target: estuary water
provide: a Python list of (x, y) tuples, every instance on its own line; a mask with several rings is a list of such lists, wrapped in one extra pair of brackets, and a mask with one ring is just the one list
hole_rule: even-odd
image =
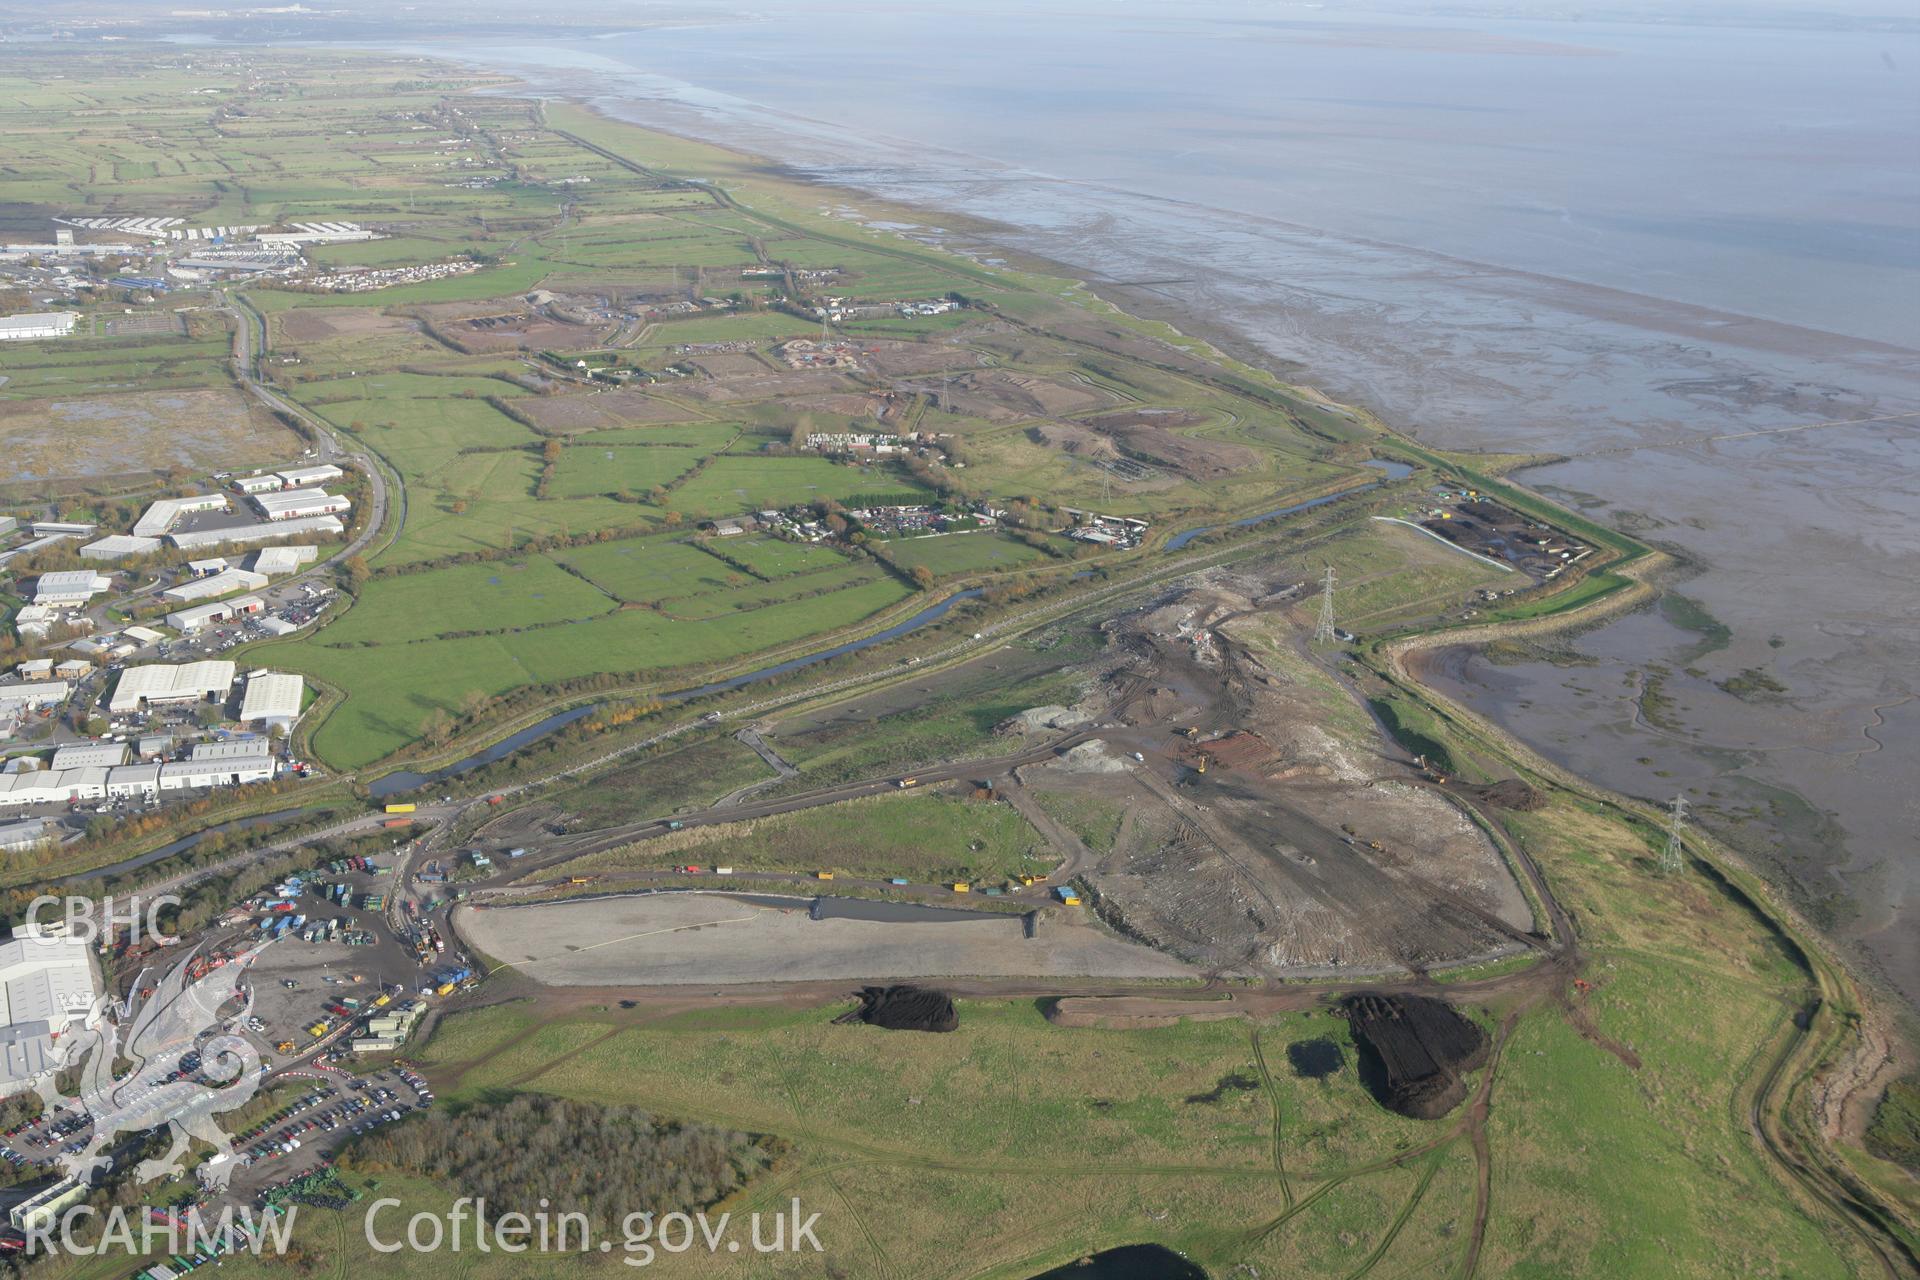
[[(1553, 757), (1608, 785), (1662, 801), (1680, 790), (1908, 995), (1920, 999), (1920, 930), (1900, 923), (1920, 886), (1914, 778), (1920, 770), (1920, 303), (1920, 37), (1844, 24), (1788, 30), (1720, 8), (1712, 25), (1399, 16), (1294, 4), (768, 3), (712, 21), (584, 39), (432, 46), (638, 122), (749, 149), (800, 176), (923, 210), (908, 233), (988, 257), (1015, 250), (1065, 263), (1116, 300), (1348, 399), (1439, 446), (1565, 455), (1522, 480), (1676, 551), (1693, 572), (1678, 588), (1692, 603), (1602, 626), (1551, 662), (1452, 656), (1434, 676)], [(859, 217), (858, 199), (822, 192), (822, 205)]]

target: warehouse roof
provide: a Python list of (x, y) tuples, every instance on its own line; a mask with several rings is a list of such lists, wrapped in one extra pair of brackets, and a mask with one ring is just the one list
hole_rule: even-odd
[(242, 723), (279, 720), (290, 722), (300, 715), (305, 683), (300, 674), (260, 671), (251, 674), (248, 679), (240, 713)]
[(151, 664), (128, 668), (122, 673), (109, 705), (115, 713), (135, 709), (141, 700), (165, 702), (185, 700), (225, 692), (232, 684), (235, 667), (231, 661), (204, 660), (177, 665)]
[(158, 538), (127, 535), (111, 535), (81, 546), (79, 553), (83, 558), (100, 559), (113, 559), (151, 553), (161, 546)]

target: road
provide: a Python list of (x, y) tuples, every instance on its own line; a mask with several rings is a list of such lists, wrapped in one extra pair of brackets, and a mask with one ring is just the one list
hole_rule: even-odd
[[(264, 405), (306, 425), (314, 435), (314, 463), (356, 468), (367, 477), (369, 488), (365, 526), (334, 557), (340, 559), (363, 552), (380, 536), (387, 523), (391, 489), (379, 461), (366, 451), (344, 447), (331, 425), (280, 395), (256, 377), (256, 362), (271, 348), (265, 317), (243, 298), (223, 293), (225, 300), (220, 310), (234, 319), (234, 344), (231, 359), (233, 376), (237, 382)], [(265, 594), (272, 596), (322, 572), (328, 562), (321, 562), (274, 585)], [(398, 495), (398, 523), (405, 521), (405, 489), (393, 486)]]

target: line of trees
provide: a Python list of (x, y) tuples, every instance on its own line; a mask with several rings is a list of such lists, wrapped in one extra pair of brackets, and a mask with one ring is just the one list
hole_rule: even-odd
[(621, 1222), (630, 1214), (698, 1211), (733, 1193), (770, 1166), (783, 1149), (779, 1141), (702, 1124), (665, 1121), (633, 1106), (605, 1106), (536, 1094), (519, 1094), (500, 1105), (434, 1110), (360, 1138), (342, 1154), (342, 1167), (369, 1174), (405, 1173), (451, 1183), (461, 1194), (483, 1200), (487, 1214), (582, 1213), (597, 1238), (617, 1238)]

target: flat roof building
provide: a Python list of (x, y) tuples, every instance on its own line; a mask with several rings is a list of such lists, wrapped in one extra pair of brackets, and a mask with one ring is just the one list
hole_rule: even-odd
[(235, 669), (233, 661), (203, 660), (179, 665), (153, 664), (128, 668), (122, 673), (108, 705), (114, 714), (126, 714), (147, 707), (172, 706), (225, 697), (233, 682)]
[(258, 671), (248, 677), (239, 718), (244, 725), (258, 723), (266, 727), (290, 728), (301, 713), (305, 684), (301, 675), (290, 673)]

